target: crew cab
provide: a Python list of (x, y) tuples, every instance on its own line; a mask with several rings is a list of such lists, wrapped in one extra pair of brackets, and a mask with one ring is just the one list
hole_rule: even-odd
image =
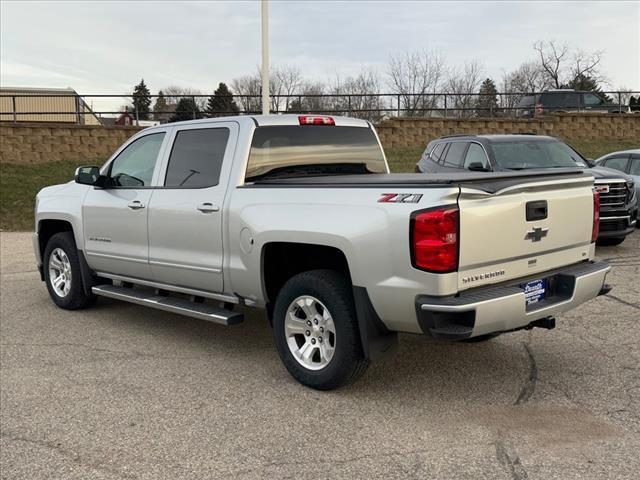
[(304, 385), (319, 389), (334, 389), (358, 377), (370, 363), (395, 345), (398, 331), (451, 340), (483, 340), (504, 332), (536, 327), (553, 328), (556, 316), (606, 292), (605, 277), (611, 267), (594, 259), (594, 244), (598, 229), (598, 194), (593, 190), (593, 177), (580, 171), (433, 174), (391, 174), (374, 128), (368, 121), (343, 117), (283, 115), (279, 116), (244, 116), (173, 123), (144, 129), (122, 145), (102, 167), (79, 167), (72, 182), (45, 188), (37, 194), (34, 248), (38, 266), (54, 304), (66, 309), (88, 308), (99, 295), (230, 326), (244, 320), (239, 305), (266, 309), (279, 355), (290, 374)]
[(453, 173), (462, 170), (485, 172), (497, 172), (567, 168), (588, 171), (595, 179), (595, 186), (600, 195), (600, 219), (598, 245), (617, 245), (623, 242), (627, 236), (633, 232), (637, 223), (638, 207), (633, 178), (626, 174), (598, 166), (561, 140), (549, 136), (525, 134), (501, 134), (497, 135), (451, 135), (430, 141), (416, 166), (416, 171), (425, 173), (446, 172)]

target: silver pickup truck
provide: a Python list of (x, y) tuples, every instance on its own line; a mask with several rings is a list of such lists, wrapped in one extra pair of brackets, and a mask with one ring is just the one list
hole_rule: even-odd
[(605, 280), (609, 265), (593, 261), (598, 225), (598, 196), (593, 189), (593, 177), (580, 171), (432, 174), (391, 174), (373, 125), (360, 119), (304, 115), (228, 117), (170, 124), (144, 129), (125, 143), (102, 167), (79, 167), (74, 182), (44, 188), (37, 196), (34, 247), (40, 273), (56, 306), (67, 309), (85, 308), (103, 296), (227, 325), (243, 321), (243, 313), (233, 308), (238, 304), (267, 309), (277, 349), (287, 370), (302, 384), (319, 389), (334, 389), (356, 378), (375, 359), (395, 345), (398, 332), (416, 333), (447, 340), (485, 340), (504, 332), (537, 327), (554, 328), (555, 316), (607, 291)]

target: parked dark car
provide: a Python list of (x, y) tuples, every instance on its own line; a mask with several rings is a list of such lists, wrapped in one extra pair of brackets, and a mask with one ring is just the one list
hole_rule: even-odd
[(462, 169), (479, 172), (509, 171), (531, 169), (571, 168), (587, 170), (595, 177), (596, 188), (600, 195), (600, 230), (598, 238), (598, 245), (616, 245), (622, 243), (626, 236), (634, 231), (638, 212), (637, 200), (633, 178), (623, 173), (606, 168), (596, 167), (594, 162), (585, 158), (577, 151), (565, 143), (553, 137), (533, 135), (458, 135), (439, 138), (429, 143), (416, 167), (416, 172), (429, 173), (450, 172)]
[(531, 118), (537, 115), (542, 115), (552, 113), (566, 113), (573, 112), (596, 113), (628, 113), (629, 109), (626, 105), (621, 105), (610, 102), (601, 95), (593, 92), (585, 91), (578, 91), (570, 89), (561, 89), (557, 90), (549, 90), (539, 94), (524, 96), (517, 105), (517, 116), (527, 118)]

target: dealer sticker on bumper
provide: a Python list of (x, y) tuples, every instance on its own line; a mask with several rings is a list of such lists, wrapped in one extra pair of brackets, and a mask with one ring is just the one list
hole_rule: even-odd
[(546, 280), (544, 279), (534, 280), (523, 285), (523, 289), (525, 294), (526, 306), (537, 303), (544, 299), (546, 290)]

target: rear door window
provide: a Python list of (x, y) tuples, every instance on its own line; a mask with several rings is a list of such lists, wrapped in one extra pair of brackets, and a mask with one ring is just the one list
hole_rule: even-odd
[(447, 152), (444, 163), (445, 166), (450, 167), (461, 168), (462, 166), (464, 154), (465, 154), (468, 144), (467, 142), (452, 142)]
[(224, 156), (230, 132), (228, 128), (208, 128), (204, 129), (191, 129), (178, 131), (176, 135), (169, 159), (165, 181), (165, 187), (196, 188), (204, 188), (214, 186), (218, 184)]
[(628, 156), (622, 156), (618, 157), (613, 157), (606, 159), (603, 164), (605, 167), (623, 172), (626, 172), (626, 169), (628, 160)]
[(579, 104), (580, 94), (573, 92), (549, 92), (541, 95), (541, 102), (544, 107), (551, 108), (578, 108)]

